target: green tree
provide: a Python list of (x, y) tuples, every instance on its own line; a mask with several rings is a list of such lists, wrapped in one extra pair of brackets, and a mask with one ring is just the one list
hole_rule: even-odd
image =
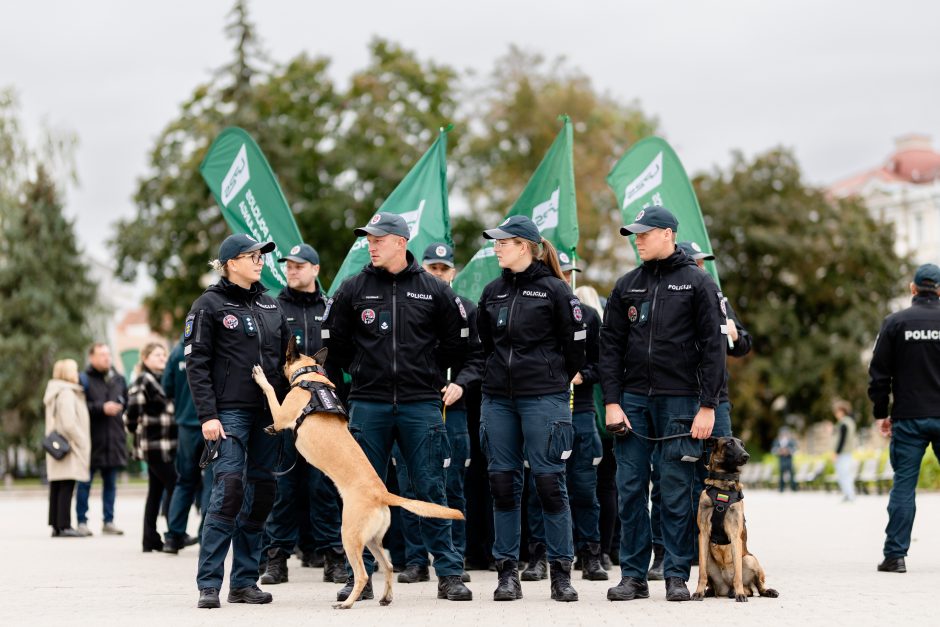
[(621, 224), (614, 198), (605, 183), (605, 176), (612, 166), (633, 143), (655, 132), (658, 122), (644, 114), (637, 103), (622, 103), (611, 96), (597, 91), (588, 76), (578, 69), (569, 67), (562, 58), (549, 63), (541, 55), (526, 53), (513, 45), (505, 56), (498, 59), (486, 85), (468, 97), (472, 119), (480, 125), (461, 150), (459, 187), (469, 200), (472, 215), (455, 217), (455, 231), (467, 235), (459, 240), (455, 232), (458, 260), (467, 261), (480, 245), (480, 226), (484, 221), (489, 225), (501, 217), (517, 197), (549, 148), (560, 127), (559, 114), (569, 114), (574, 128), (574, 161), (580, 232), (579, 255), (588, 264), (588, 280), (603, 289), (611, 286), (622, 270), (622, 262), (632, 254), (618, 237), (611, 236)]
[[(0, 336), (0, 442), (5, 448), (14, 445), (37, 446), (44, 416), (42, 397), (55, 360), (70, 357), (81, 363), (84, 349), (89, 341), (88, 318), (96, 309), (97, 293), (76, 241), (73, 223), (63, 215), (62, 192), (51, 170), (69, 163), (74, 137), (47, 135), (40, 150), (31, 149), (19, 132), (16, 100), (11, 91), (0, 92), (0, 173), (0, 236), (0, 326), (4, 331)], [(67, 169), (55, 172), (67, 180)]]
[(735, 153), (730, 169), (696, 177), (694, 182), (717, 259), (724, 291), (754, 338), (753, 350), (746, 358), (729, 360), (736, 431), (767, 448), (786, 414), (797, 414), (809, 423), (831, 418), (829, 407), (833, 397), (844, 397), (854, 404), (860, 415), (870, 415), (866, 394), (868, 353), (892, 298), (903, 295), (909, 262), (894, 255), (893, 228), (875, 221), (859, 200), (832, 200), (820, 189), (805, 184), (793, 154), (778, 148), (749, 160)]

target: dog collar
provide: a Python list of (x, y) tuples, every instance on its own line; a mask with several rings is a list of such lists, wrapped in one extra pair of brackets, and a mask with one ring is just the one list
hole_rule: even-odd
[(295, 381), (301, 376), (307, 374), (313, 373), (318, 375), (325, 376), (325, 372), (323, 368), (319, 366), (307, 366), (299, 369), (292, 374), (290, 381), (291, 386), (295, 385)]

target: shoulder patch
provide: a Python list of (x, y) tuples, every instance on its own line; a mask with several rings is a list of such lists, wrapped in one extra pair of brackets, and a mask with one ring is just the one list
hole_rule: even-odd
[(193, 332), (195, 314), (189, 314), (185, 320), (184, 329), (184, 338), (189, 339)]
[(573, 317), (576, 322), (582, 322), (583, 318), (583, 313), (580, 302), (578, 298), (571, 298), (569, 302), (572, 312)]
[(464, 320), (468, 320), (468, 315), (460, 297), (455, 297), (455, 301), (458, 307), (459, 312), (461, 316)]
[(322, 317), (322, 321), (326, 321), (330, 312), (334, 300), (331, 296), (327, 301)]

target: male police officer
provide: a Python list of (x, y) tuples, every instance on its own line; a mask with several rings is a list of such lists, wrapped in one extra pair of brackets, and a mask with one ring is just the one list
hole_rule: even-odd
[[(714, 281), (683, 252), (676, 249), (675, 234), (679, 221), (664, 207), (653, 206), (638, 213), (634, 223), (620, 229), (623, 235), (635, 234), (642, 265), (618, 279), (607, 303), (601, 334), (600, 370), (608, 430), (624, 434), (615, 444), (622, 533), (620, 555), (622, 582), (608, 591), (608, 600), (625, 600), (649, 597), (646, 575), (651, 552), (648, 492), (652, 443), (646, 439), (685, 434), (700, 440), (710, 437), (724, 373), (725, 350), (723, 300)], [(687, 586), (692, 558), (694, 520), (691, 493), (694, 474), (694, 463), (701, 455), (701, 445), (690, 446), (695, 441), (680, 437), (664, 441), (660, 460), (665, 574), (668, 601), (690, 600)]]
[(888, 505), (889, 518), (883, 552), (884, 560), (876, 567), (883, 572), (906, 573), (905, 557), (910, 546), (915, 510), (915, 491), (924, 454), (928, 444), (932, 444), (935, 453), (940, 457), (940, 267), (934, 264), (924, 264), (917, 268), (910, 287), (913, 297), (911, 307), (888, 316), (883, 323), (877, 339), (869, 369), (870, 379), (868, 391), (877, 427), (884, 436), (891, 437), (890, 458), (895, 474)]
[[(277, 496), (265, 528), (264, 554), (267, 558), (266, 570), (259, 582), (263, 584), (278, 584), (288, 581), (287, 560), (297, 543), (311, 557), (314, 550), (324, 552), (324, 581), (340, 583), (345, 581), (344, 557), (340, 532), (339, 496), (331, 481), (321, 471), (297, 458), (292, 432), (285, 431), (277, 436), (283, 438), (284, 466), (294, 464), (293, 470), (277, 478)], [(326, 302), (318, 285), (317, 279), (320, 269), (319, 255), (313, 247), (304, 243), (291, 248), (288, 255), (278, 261), (286, 264), (287, 287), (281, 291), (277, 299), (299, 350), (303, 355), (312, 355), (322, 347), (321, 324)], [(316, 522), (312, 530), (318, 533), (309, 551), (301, 537), (302, 530), (310, 525), (302, 523), (312, 520)]]
[[(467, 422), (467, 408), (465, 404), (465, 392), (472, 386), (478, 387), (481, 381), (483, 364), (482, 349), (476, 327), (476, 305), (461, 297), (468, 319), (470, 334), (470, 346), (466, 362), (458, 368), (444, 370), (441, 374), (447, 384), (441, 389), (445, 411), (444, 418), (451, 449), (450, 462), (445, 471), (445, 489), (448, 506), (461, 511), (466, 515), (466, 502), (464, 491), (466, 469), (470, 462), (470, 440)], [(423, 524), (417, 516), (402, 509), (401, 514), (403, 534), (406, 546), (406, 569), (397, 577), (400, 583), (412, 583), (429, 580), (427, 549), (422, 541), (419, 526)], [(450, 286), (456, 274), (453, 250), (446, 242), (434, 242), (423, 251), (422, 268)], [(404, 460), (399, 450), (395, 460), (398, 483), (403, 495), (408, 498), (415, 498)], [(464, 555), (466, 544), (466, 522), (462, 520), (451, 523), (453, 545), (460, 555)], [(465, 582), (470, 580), (469, 574), (464, 571), (461, 578)]]
[[(353, 378), (349, 395), (350, 429), (379, 475), (385, 476), (393, 441), (397, 441), (407, 464), (410, 479), (418, 499), (444, 504), (444, 467), (446, 462), (447, 436), (441, 413), (441, 368), (461, 366), (467, 351), (469, 332), (465, 306), (449, 287), (422, 269), (407, 248), (410, 232), (404, 219), (396, 214), (378, 213), (363, 227), (354, 231), (367, 239), (371, 261), (361, 273), (346, 280), (328, 304), (323, 323), (323, 338), (334, 366), (346, 369)], [(434, 556), (434, 566), (439, 579), (437, 597), (452, 600), (471, 600), (472, 594), (461, 581), (463, 559), (452, 543), (450, 521), (426, 518), (420, 525), (423, 542)], [(352, 575), (336, 598), (344, 601), (353, 589)], [(367, 571), (371, 573), (375, 562), (369, 553), (365, 555)], [(371, 578), (360, 598), (372, 598)]]

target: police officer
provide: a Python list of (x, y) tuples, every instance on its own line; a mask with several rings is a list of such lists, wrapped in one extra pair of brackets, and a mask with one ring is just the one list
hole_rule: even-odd
[[(282, 440), (283, 454), (282, 466), (293, 466), (291, 471), (277, 478), (277, 496), (265, 528), (263, 555), (267, 560), (265, 573), (260, 578), (260, 584), (280, 584), (288, 581), (287, 561), (297, 544), (307, 553), (306, 543), (301, 537), (301, 530), (311, 527), (302, 518), (316, 521), (311, 530), (318, 532), (309, 553), (320, 550), (324, 556), (324, 581), (340, 583), (345, 581), (344, 555), (340, 533), (341, 528), (338, 493), (329, 478), (316, 468), (297, 458), (292, 431), (285, 430), (278, 435)], [(277, 262), (286, 264), (287, 287), (281, 291), (277, 299), (300, 352), (305, 355), (314, 355), (322, 346), (321, 325), (326, 303), (317, 281), (320, 270), (320, 260), (317, 251), (308, 244), (302, 243), (291, 248), (289, 254)]]
[(213, 267), (222, 275), (218, 283), (210, 286), (194, 303), (185, 321), (184, 336), (188, 381), (207, 445), (218, 450), (213, 487), (202, 535), (197, 578), (200, 608), (220, 607), (218, 592), (224, 576), (224, 563), (230, 544), (234, 548), (228, 602), (260, 604), (272, 602), (272, 595), (261, 591), (256, 584), (264, 524), (275, 499), (276, 485), (270, 470), (277, 462), (277, 441), (262, 431), (273, 422), (261, 391), (251, 377), (253, 365), (260, 365), (282, 399), (288, 388), (282, 370), (291, 334), (281, 310), (259, 281), (266, 254), (275, 248), (273, 242), (259, 242), (244, 234), (235, 234), (224, 239)]
[(569, 385), (584, 364), (585, 333), (582, 307), (563, 278), (554, 246), (541, 236), (535, 224), (526, 216), (512, 216), (495, 228), (484, 231), (484, 237), (495, 240), (494, 250), (503, 274), (484, 288), (478, 308), (478, 327), (486, 361), (482, 386), (483, 396), (480, 433), (481, 446), (487, 456), (490, 486), (493, 497), (495, 537), (493, 553), (500, 578), (493, 599), (507, 601), (523, 598), (517, 568), (520, 544), (521, 504), (524, 471), (523, 460), (528, 460), (542, 509), (551, 580), (551, 598), (557, 601), (578, 601), (578, 594), (569, 581), (573, 554), (571, 520), (565, 476), (566, 462), (573, 450), (574, 431), (571, 417)]
[[(648, 580), (662, 580), (664, 551), (662, 542), (660, 490), (658, 465), (660, 448), (656, 447), (653, 454), (651, 481), (651, 526), (653, 546), (653, 562), (648, 573)], [(727, 333), (729, 340), (727, 354), (738, 359), (750, 352), (752, 342), (750, 334), (742, 324), (730, 303), (725, 299), (727, 318)], [(729, 393), (729, 374), (726, 366), (718, 405), (715, 411), (715, 421), (712, 433), (712, 437), (724, 437), (732, 435), (731, 408)], [(705, 271), (704, 261), (716, 259), (713, 254), (704, 252), (695, 241), (678, 242), (677, 247), (687, 254), (696, 264), (700, 270)], [(697, 516), (698, 504), (698, 496), (704, 488), (704, 483), (707, 473), (705, 455), (697, 462), (693, 491), (693, 503)], [(697, 564), (697, 541), (693, 541), (693, 564)], [(697, 525), (694, 535), (697, 539)]]
[[(478, 388), (482, 375), (482, 349), (476, 327), (476, 306), (461, 297), (466, 312), (470, 331), (470, 345), (467, 359), (461, 367), (441, 371), (446, 384), (442, 389), (444, 408), (444, 420), (451, 449), (450, 461), (445, 471), (445, 489), (448, 506), (461, 511), (466, 517), (466, 500), (464, 490), (466, 470), (470, 463), (470, 441), (467, 423), (466, 391), (472, 387)], [(413, 513), (401, 510), (402, 529), (406, 547), (406, 567), (398, 576), (399, 583), (412, 583), (429, 580), (428, 551), (421, 539), (420, 528), (421, 520)], [(453, 248), (445, 242), (433, 242), (425, 249), (422, 260), (422, 268), (450, 286), (456, 274)], [(406, 498), (415, 498), (414, 491), (410, 484), (406, 463), (397, 446), (393, 454), (399, 487)], [(466, 520), (451, 522), (453, 545), (460, 555), (464, 557), (466, 545)], [(470, 575), (465, 571), (460, 575), (464, 582), (470, 581)]]
[(925, 264), (918, 267), (910, 287), (913, 298), (909, 308), (888, 316), (884, 321), (877, 339), (869, 369), (869, 394), (877, 427), (883, 435), (890, 438), (890, 460), (895, 473), (888, 506), (889, 519), (883, 551), (884, 559), (877, 567), (878, 571), (902, 573), (906, 572), (905, 558), (911, 543), (911, 534), (915, 513), (915, 491), (924, 454), (929, 443), (940, 458), (940, 324), (940, 267), (934, 264)]
[[(448, 440), (441, 412), (442, 367), (458, 367), (466, 356), (469, 333), (466, 313), (461, 301), (449, 287), (425, 271), (406, 248), (411, 233), (401, 215), (378, 212), (367, 225), (354, 231), (367, 239), (371, 261), (362, 272), (345, 280), (328, 304), (323, 323), (323, 338), (334, 366), (347, 370), (352, 378), (349, 397), (350, 429), (378, 474), (384, 479), (393, 442), (397, 441), (406, 462), (415, 494), (420, 499), (444, 505), (444, 474), (446, 460), (450, 457)], [(428, 518), (420, 526), (423, 542), (434, 556), (434, 565), (438, 578), (438, 597), (450, 600), (472, 600), (472, 592), (461, 582), (462, 558), (452, 543), (450, 521)], [(352, 575), (336, 596), (339, 601), (345, 600), (353, 589)], [(364, 554), (367, 572), (373, 572), (374, 558), (368, 553)], [(360, 598), (373, 598), (371, 578)]]
[[(599, 525), (600, 507), (596, 492), (597, 482), (597, 467), (602, 457), (602, 444), (597, 430), (594, 403), (594, 384), (599, 381), (597, 369), (600, 317), (592, 307), (582, 307), (583, 319), (587, 333), (585, 362), (573, 380), (572, 419), (575, 435), (572, 453), (566, 463), (566, 478), (573, 523), (576, 552), (583, 580), (608, 580), (608, 575), (601, 564), (600, 533)], [(521, 575), (522, 580), (544, 579), (547, 575), (546, 549), (544, 535), (544, 524), (533, 473), (529, 474), (527, 520), (530, 534), (529, 545), (529, 564)], [(561, 273), (569, 284), (573, 284), (574, 272), (582, 272), (567, 253), (558, 252)]]
[(691, 433), (691, 437), (667, 439), (662, 445), (660, 463), (666, 599), (672, 601), (690, 600), (687, 584), (693, 555), (693, 507), (691, 495), (695, 465), (688, 462), (701, 457), (701, 442), (711, 434), (725, 369), (724, 304), (715, 282), (675, 245), (678, 220), (664, 207), (652, 206), (638, 213), (634, 223), (620, 229), (623, 235), (636, 234), (636, 246), (643, 264), (617, 281), (606, 306), (601, 335), (600, 370), (608, 430), (624, 434), (615, 443), (622, 532), (620, 552), (621, 582), (607, 591), (609, 600), (628, 600), (650, 596), (646, 577), (651, 551), (648, 493), (653, 443), (646, 439)]

